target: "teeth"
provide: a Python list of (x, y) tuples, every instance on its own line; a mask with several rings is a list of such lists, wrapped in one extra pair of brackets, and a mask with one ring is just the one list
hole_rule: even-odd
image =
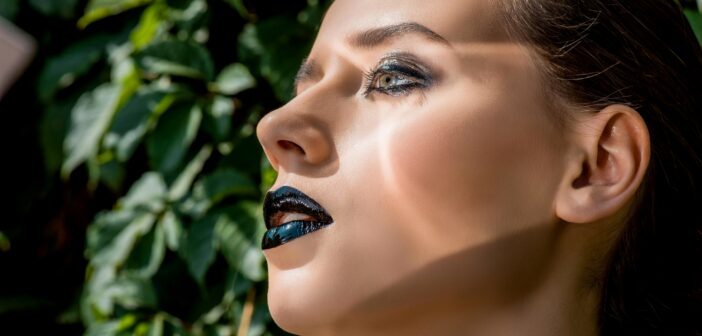
[(297, 213), (285, 213), (282, 217), (279, 223), (282, 225), (289, 222), (301, 220), (310, 221), (314, 221), (315, 219), (311, 216), (305, 214)]

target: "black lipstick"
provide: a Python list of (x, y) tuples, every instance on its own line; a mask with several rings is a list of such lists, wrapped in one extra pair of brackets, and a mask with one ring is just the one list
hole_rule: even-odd
[[(288, 186), (284, 186), (274, 191), (267, 193), (264, 202), (263, 214), (267, 230), (264, 235), (262, 241), (262, 249), (270, 249), (284, 244), (327, 226), (333, 222), (332, 218), (322, 206), (310, 197), (296, 189)], [(278, 223), (286, 213), (296, 213), (308, 216), (306, 220), (296, 220), (284, 223)]]

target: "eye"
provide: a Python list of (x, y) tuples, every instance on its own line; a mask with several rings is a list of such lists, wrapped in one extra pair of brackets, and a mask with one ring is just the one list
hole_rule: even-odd
[(375, 85), (378, 89), (386, 90), (403, 85), (413, 84), (412, 79), (406, 77), (402, 75), (389, 73), (383, 73), (378, 76)]
[(364, 96), (367, 96), (374, 92), (378, 92), (384, 94), (394, 96), (406, 95), (417, 89), (422, 89), (430, 86), (432, 77), (426, 68), (404, 59), (396, 57), (387, 57), (382, 60), (377, 67), (366, 74), (366, 80)]

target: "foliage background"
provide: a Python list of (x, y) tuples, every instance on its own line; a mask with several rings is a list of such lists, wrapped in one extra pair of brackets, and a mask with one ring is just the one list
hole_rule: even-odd
[(266, 272), (259, 244), (264, 227), (260, 221), (260, 200), (276, 176), (264, 159), (254, 133), (257, 119), (289, 98), (294, 73), (308, 51), (327, 2), (315, 1), (165, 0), (1, 0), (0, 13), (37, 38), (39, 53), (28, 71), (2, 101), (0, 111), (18, 121), (3, 123), (9, 173), (5, 176), (6, 218), (1, 227), (0, 333), (34, 334), (241, 335), (283, 334), (270, 320), (266, 304)]
[[(263, 226), (260, 220), (260, 200), (276, 176), (264, 159), (254, 133), (256, 120), (289, 99), (296, 70), (309, 48), (328, 1), (155, 0), (1, 0), (0, 14), (33, 35), (39, 44), (37, 56), (25, 74), (0, 103), (5, 150), (3, 219), (0, 228), (0, 334), (98, 335), (132, 334), (143, 335), (285, 335), (271, 320), (266, 305), (265, 265), (259, 246)], [(694, 1), (681, 2), (702, 43), (702, 17)]]

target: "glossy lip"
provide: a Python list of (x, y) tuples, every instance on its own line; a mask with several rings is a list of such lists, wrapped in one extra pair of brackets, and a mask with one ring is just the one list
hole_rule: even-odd
[[(284, 186), (276, 190), (268, 193), (265, 198), (263, 211), (264, 219), (267, 230), (264, 235), (262, 241), (262, 249), (270, 249), (284, 244), (327, 226), (333, 223), (333, 219), (322, 206), (313, 199), (302, 192), (292, 187)], [(295, 220), (284, 223), (279, 223), (286, 214), (292, 214), (294, 213), (305, 215), (311, 220)]]

